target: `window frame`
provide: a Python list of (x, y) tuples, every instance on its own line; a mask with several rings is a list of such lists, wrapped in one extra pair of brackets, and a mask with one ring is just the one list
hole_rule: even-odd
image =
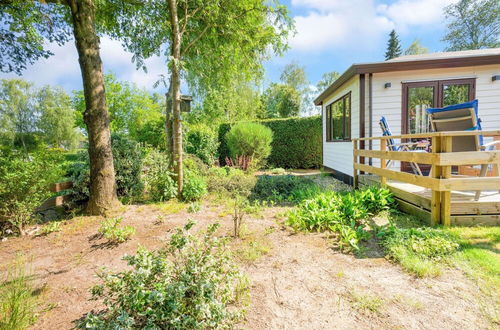
[[(325, 138), (326, 142), (350, 142), (352, 139), (352, 129), (351, 125), (352, 117), (352, 101), (351, 90), (349, 92), (343, 95), (332, 102), (325, 106), (325, 121), (326, 131)], [(332, 106), (338, 102), (343, 102), (342, 125), (342, 136), (345, 138), (339, 139), (333, 139), (332, 136), (333, 119), (331, 115)], [(346, 116), (346, 104), (349, 108), (349, 118), (347, 123)], [(346, 131), (348, 131), (348, 137), (346, 137)]]

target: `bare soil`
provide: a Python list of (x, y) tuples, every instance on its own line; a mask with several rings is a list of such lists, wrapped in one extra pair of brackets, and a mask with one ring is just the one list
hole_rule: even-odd
[[(249, 247), (248, 242), (254, 240), (267, 247), (263, 255), (257, 258), (240, 255), (239, 259), (243, 270), (251, 280), (251, 300), (245, 322), (240, 323), (240, 328), (255, 329), (454, 329), (489, 328), (473, 298), (479, 293), (477, 286), (456, 270), (448, 269), (441, 277), (433, 279), (418, 279), (402, 271), (400, 267), (381, 257), (382, 253), (370, 253), (370, 257), (360, 258), (335, 251), (329, 238), (323, 234), (295, 234), (281, 225), (285, 208), (264, 208), (261, 213), (247, 218), (244, 238), (235, 240), (232, 245), (237, 252)], [(153, 205), (135, 205), (122, 207), (123, 224), (135, 226), (137, 232), (131, 240), (113, 247), (96, 235), (101, 217), (76, 217), (63, 224), (62, 231), (41, 237), (24, 237), (11, 239), (0, 243), (0, 275), (4, 275), (9, 264), (22, 254), (29, 261), (38, 284), (43, 288), (43, 309), (33, 329), (65, 329), (73, 327), (75, 321), (91, 310), (101, 308), (99, 302), (90, 301), (89, 288), (98, 282), (95, 273), (105, 267), (113, 272), (127, 267), (121, 256), (134, 253), (139, 245), (152, 249), (162, 246), (174, 227), (184, 225), (189, 218), (196, 219), (198, 230), (210, 223), (218, 222), (222, 224), (221, 234), (228, 235), (232, 230), (231, 217), (227, 209), (213, 202), (205, 202), (200, 213), (191, 214), (184, 210), (172, 213), (172, 208), (163, 208)]]

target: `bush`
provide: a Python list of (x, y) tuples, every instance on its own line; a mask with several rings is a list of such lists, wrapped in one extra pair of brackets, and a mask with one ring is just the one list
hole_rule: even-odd
[(381, 240), (382, 244), (386, 250), (387, 256), (398, 262), (408, 271), (418, 276), (433, 275), (438, 275), (440, 271), (436, 262), (458, 251), (459, 247), (458, 238), (451, 234), (440, 229), (430, 228), (399, 228), (391, 224), (386, 228), (379, 229), (378, 236)]
[[(350, 249), (356, 251), (360, 250), (359, 242), (367, 237), (367, 233), (363, 229), (365, 225), (364, 221), (369, 215), (374, 214), (382, 210), (389, 208), (393, 201), (392, 196), (387, 189), (373, 187), (368, 189), (346, 193), (327, 192), (319, 195), (312, 199), (303, 201), (294, 211), (291, 211), (285, 223), (296, 230), (305, 231), (322, 231), (329, 230), (338, 234), (340, 247)], [(382, 196), (377, 199), (373, 199), (373, 193)]]
[(225, 167), (224, 168), (214, 167), (209, 170), (207, 178), (208, 186), (208, 191), (231, 197), (241, 196), (248, 197), (255, 185), (257, 180), (255, 176), (247, 174), (241, 170), (235, 168)]
[(167, 154), (154, 149), (148, 152), (143, 163), (143, 178), (145, 185), (145, 190), (151, 200), (156, 201), (167, 201), (177, 196), (177, 185), (173, 178), (174, 174), (170, 168), (170, 160)]
[(46, 150), (41, 150), (34, 153), (27, 155), (17, 152), (0, 151), (0, 236), (8, 230), (12, 231), (18, 234), (24, 234), (24, 227), (35, 222), (36, 218), (34, 214), (37, 207), (52, 194), (49, 190), (50, 185), (57, 182), (63, 175), (61, 167), (62, 157), (61, 153), (53, 152)]
[(211, 129), (205, 125), (194, 125), (190, 126), (185, 136), (185, 151), (188, 153), (196, 156), (204, 162), (205, 164), (210, 165), (214, 164), (217, 157), (217, 151), (219, 144), (216, 133)]
[(278, 203), (288, 202), (295, 203), (314, 197), (321, 192), (321, 188), (314, 182), (306, 178), (290, 175), (282, 175), (280, 176), (260, 176), (257, 180), (256, 184), (252, 191), (251, 199), (256, 200), (272, 201)]
[(190, 202), (198, 201), (207, 194), (207, 186), (206, 182), (204, 178), (196, 174), (187, 171), (185, 174), (183, 188), (181, 197), (183, 201)]
[(135, 228), (131, 226), (119, 226), (123, 220), (123, 218), (114, 218), (112, 219), (107, 219), (102, 222), (98, 232), (111, 243), (116, 244), (122, 243), (129, 239), (133, 235), (135, 234)]
[[(124, 197), (128, 200), (139, 197), (142, 193), (144, 187), (141, 178), (143, 151), (138, 143), (122, 135), (112, 134), (112, 148), (117, 189), (117, 196)], [(78, 162), (73, 163), (70, 167), (68, 175), (69, 175), (74, 184), (71, 196), (73, 202), (79, 204), (87, 202), (90, 194), (90, 173), (88, 151), (81, 151), (78, 155)]]
[[(320, 115), (315, 117), (277, 119), (258, 121), (263, 125), (270, 128), (273, 133), (273, 140), (271, 144), (272, 150), (270, 155), (267, 160), (267, 164), (271, 167), (294, 168), (302, 168), (306, 169), (313, 168), (320, 168), (322, 165), (322, 124)], [(219, 126), (219, 160), (221, 164), (225, 164), (224, 159), (229, 156), (229, 149), (224, 137), (231, 128), (230, 124), (223, 124)]]
[(273, 137), (272, 131), (268, 128), (258, 123), (239, 123), (232, 127), (225, 137), (229, 148), (231, 157), (245, 156), (249, 156), (252, 158), (252, 162), (257, 166), (262, 165), (271, 152), (271, 144)]
[(133, 269), (114, 274), (99, 274), (103, 283), (96, 286), (91, 290), (94, 299), (102, 299), (107, 309), (101, 313), (89, 313), (77, 326), (83, 329), (206, 329), (231, 328), (244, 316), (240, 301), (248, 295), (248, 290), (243, 277), (228, 252), (225, 241), (215, 236), (218, 225), (210, 225), (205, 235), (201, 239), (188, 233), (189, 229), (194, 225), (190, 222), (182, 229), (177, 229), (166, 248), (159, 251), (150, 251), (140, 247), (136, 255), (123, 257)]

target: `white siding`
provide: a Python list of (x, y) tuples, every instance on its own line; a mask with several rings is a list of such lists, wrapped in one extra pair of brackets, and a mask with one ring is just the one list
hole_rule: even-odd
[(326, 123), (325, 125), (326, 114), (325, 110), (327, 106), (351, 91), (351, 138), (359, 137), (359, 76), (356, 75), (344, 84), (341, 88), (324, 100), (322, 108), (323, 116), (323, 165), (335, 170), (351, 176), (353, 175), (353, 147), (352, 142), (326, 142)]
[[(482, 126), (483, 130), (500, 130), (500, 81), (492, 82), (492, 75), (500, 75), (500, 64), (496, 65), (443, 69), (420, 70), (379, 73), (373, 74), (373, 122), (372, 124), (373, 136), (380, 136), (382, 132), (379, 125), (380, 116), (385, 116), (394, 135), (401, 135), (402, 107), (402, 83), (406, 82), (436, 80), (442, 80), (466, 78), (476, 78), (476, 97), (479, 101), (479, 115), (482, 121)], [(374, 141), (373, 145), (373, 149), (378, 149), (379, 145), (378, 141)], [(389, 82), (393, 85), (389, 88), (384, 88), (384, 84)], [(378, 166), (379, 162), (374, 159), (374, 165)], [(398, 168), (399, 164), (395, 162), (393, 166)]]

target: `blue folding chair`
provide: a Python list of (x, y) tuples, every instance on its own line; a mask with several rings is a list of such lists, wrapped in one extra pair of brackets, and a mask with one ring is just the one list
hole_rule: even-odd
[[(449, 106), (442, 108), (430, 108), (426, 110), (430, 116), (431, 125), (434, 132), (455, 131), (482, 130), (481, 125), (481, 121), (478, 115), (478, 100), (474, 100), (469, 102)], [(456, 136), (452, 137), (452, 152), (482, 151), (489, 150), (494, 150), (496, 144), (500, 143), (500, 141), (494, 141), (490, 143), (484, 143), (484, 139), (482, 135), (476, 135), (474, 136)], [(482, 164), (479, 176), (482, 177), (486, 176), (489, 164)], [(479, 199), (481, 191), (476, 191), (475, 201)], [(494, 164), (497, 168), (498, 172), (498, 164)]]
[[(415, 148), (422, 146), (423, 142), (414, 142), (400, 143), (396, 143), (394, 139), (390, 138), (391, 139), (387, 139), (387, 147), (389, 151), (414, 152), (428, 152), (425, 150)], [(387, 121), (383, 115), (379, 122), (383, 135), (384, 136), (392, 136), (392, 134)], [(423, 174), (418, 164), (414, 162), (410, 162), (410, 165), (414, 174), (421, 175)], [(386, 165), (388, 168), (392, 161), (392, 160), (389, 160)]]

